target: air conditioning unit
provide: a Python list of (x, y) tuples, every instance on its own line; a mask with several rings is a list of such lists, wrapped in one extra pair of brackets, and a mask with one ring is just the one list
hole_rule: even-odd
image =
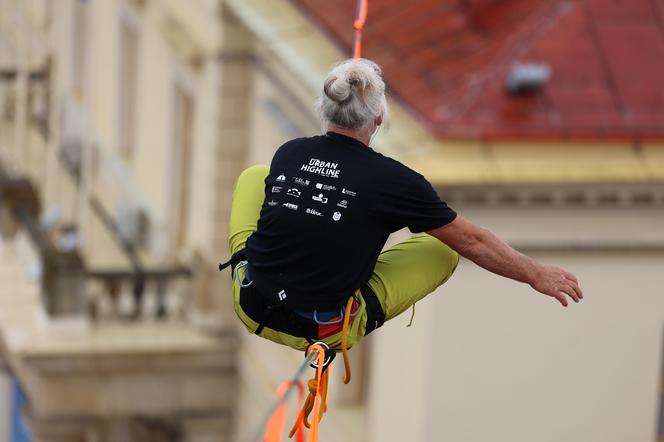
[(63, 100), (61, 122), (61, 143), (59, 157), (63, 165), (71, 175), (75, 177), (77, 181), (80, 180), (81, 174), (83, 145), (86, 126), (86, 119), (84, 110), (75, 100), (70, 97)]
[(148, 210), (145, 206), (135, 203), (121, 201), (116, 204), (114, 216), (115, 220), (120, 236), (126, 241), (137, 247), (146, 248), (150, 246), (151, 240), (151, 218)]
[(550, 80), (552, 73), (551, 67), (544, 63), (517, 63), (511, 67), (505, 82), (505, 89), (512, 95), (523, 95), (537, 92)]

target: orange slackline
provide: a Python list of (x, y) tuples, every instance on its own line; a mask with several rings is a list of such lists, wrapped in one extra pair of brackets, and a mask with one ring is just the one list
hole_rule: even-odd
[[(318, 351), (315, 357), (317, 366), (315, 377), (308, 382), (309, 394), (300, 412), (294, 425), (289, 434), (291, 438), (299, 428), (303, 425), (310, 429), (309, 434), (308, 442), (317, 442), (318, 438), (318, 425), (326, 409), (327, 391), (329, 375), (331, 365), (324, 371), (325, 358), (326, 360), (325, 349), (319, 344), (314, 344), (308, 350), (308, 352)], [(311, 423), (308, 422), (308, 417), (312, 409), (314, 413), (313, 418)]]
[[(286, 405), (282, 401), (281, 403), (271, 416), (266, 426), (263, 442), (281, 442), (285, 423), (286, 413)], [(304, 389), (303, 384), (299, 381), (296, 380), (292, 381), (287, 381), (280, 384), (277, 390), (278, 400), (283, 401), (288, 389), (294, 386), (298, 388), (298, 402), (300, 405), (303, 401), (304, 395)], [(296, 442), (305, 442), (305, 433), (304, 426), (300, 424), (296, 429)]]
[(368, 10), (368, 0), (358, 0), (358, 4), (356, 18), (353, 25), (355, 30), (355, 34), (354, 51), (353, 55), (356, 60), (362, 57), (362, 34), (364, 26), (366, 21)]

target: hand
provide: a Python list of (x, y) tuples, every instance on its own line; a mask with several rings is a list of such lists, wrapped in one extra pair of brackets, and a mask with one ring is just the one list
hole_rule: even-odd
[(567, 295), (577, 303), (583, 298), (583, 293), (578, 284), (576, 277), (572, 274), (562, 269), (556, 267), (542, 266), (535, 275), (534, 280), (529, 285), (539, 292), (557, 299), (564, 307), (568, 306)]

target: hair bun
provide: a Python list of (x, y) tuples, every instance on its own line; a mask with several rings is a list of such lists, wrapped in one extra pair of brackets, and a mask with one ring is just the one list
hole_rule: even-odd
[(347, 102), (352, 96), (352, 88), (353, 84), (349, 80), (336, 77), (332, 77), (325, 83), (324, 87), (324, 91), (325, 95), (333, 101), (339, 104)]

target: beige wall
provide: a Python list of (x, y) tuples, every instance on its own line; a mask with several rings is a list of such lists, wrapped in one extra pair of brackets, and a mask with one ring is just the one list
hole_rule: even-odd
[[(370, 441), (546, 441), (654, 441), (658, 409), (664, 312), (660, 275), (664, 265), (664, 210), (539, 209), (506, 210), (461, 208), (462, 212), (525, 249), (539, 249), (530, 253), (538, 260), (566, 268), (578, 275), (586, 296), (582, 304), (565, 309), (521, 284), (497, 277), (464, 260), (451, 281), (418, 305), (414, 328), (404, 329), (407, 318), (401, 316), (375, 336), (374, 371), (370, 409)], [(552, 249), (557, 244), (576, 244), (580, 249), (564, 251)], [(590, 240), (610, 248), (590, 250)]]

